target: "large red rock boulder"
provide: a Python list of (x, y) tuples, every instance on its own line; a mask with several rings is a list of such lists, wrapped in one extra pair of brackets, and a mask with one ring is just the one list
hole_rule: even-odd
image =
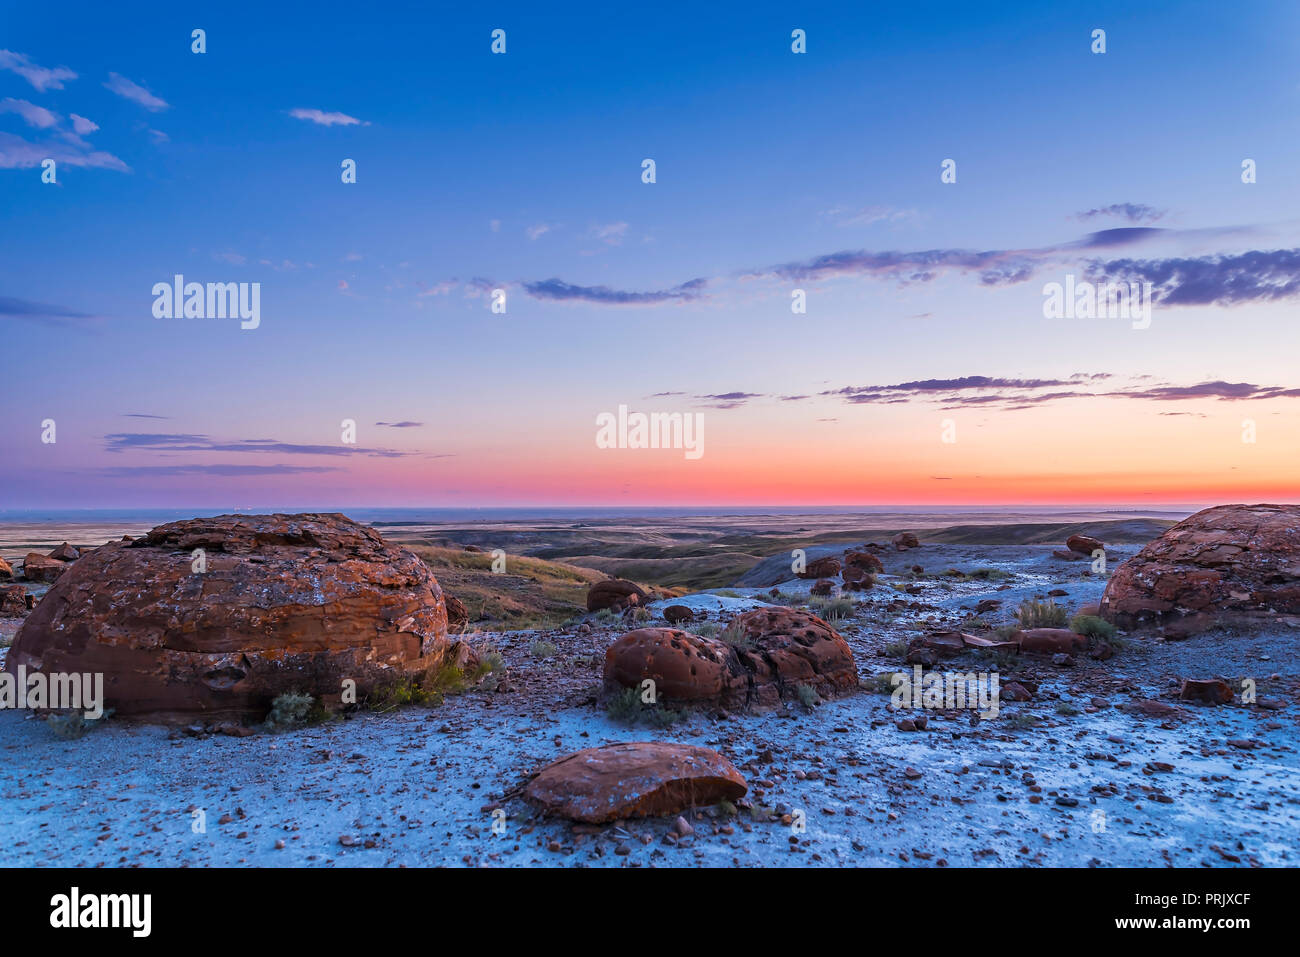
[(717, 703), (738, 707), (745, 703), (748, 689), (748, 675), (730, 646), (723, 641), (669, 628), (642, 628), (625, 634), (607, 648), (604, 675), (607, 689), (639, 687), (646, 678), (654, 681), (657, 695), (674, 702)]
[(843, 587), (849, 590), (866, 590), (872, 588), (875, 582), (874, 574), (866, 570), (862, 565), (845, 565), (842, 573)]
[(66, 562), (33, 552), (26, 555), (23, 565), (23, 576), (29, 581), (45, 583), (53, 583), (71, 566)]
[(692, 807), (714, 805), (724, 800), (736, 801), (747, 793), (747, 783), (727, 759), (715, 751), (704, 747), (658, 742), (631, 742), (586, 749), (566, 756), (545, 767), (524, 788), (524, 797), (550, 815), (596, 824), (627, 818), (675, 814)]
[(1224, 681), (1220, 679), (1184, 679), (1179, 696), (1180, 700), (1201, 702), (1214, 705), (1232, 703), (1235, 698), (1232, 688)]
[(0, 586), (0, 617), (8, 617), (15, 618), (25, 616), (28, 612), (27, 596), (23, 584)]
[(14, 576), (12, 567), (6, 560), (0, 557), (0, 581), (11, 581)]
[(846, 553), (845, 558), (846, 568), (851, 567), (859, 568), (870, 574), (884, 574), (884, 567), (881, 559), (872, 553), (860, 551), (851, 551)]
[(694, 611), (688, 606), (680, 604), (667, 605), (663, 610), (663, 617), (671, 624), (693, 621), (695, 616)]
[(796, 573), (799, 579), (815, 579), (832, 577), (840, 572), (841, 564), (837, 558), (828, 556), (813, 560), (807, 564), (804, 571)]
[(900, 551), (913, 548), (919, 547), (919, 541), (916, 535), (910, 532), (900, 532), (891, 539), (892, 543), (896, 550)]
[(588, 611), (594, 612), (606, 609), (622, 612), (630, 606), (643, 604), (647, 597), (647, 593), (633, 582), (619, 579), (609, 579), (592, 584), (589, 589), (586, 602)]
[(1300, 505), (1224, 505), (1202, 511), (1175, 525), (1112, 573), (1099, 606), (1103, 617), (1124, 629), (1163, 627), (1186, 635), (1220, 625), (1250, 625), (1270, 622), (1279, 616), (1300, 615)]
[(55, 559), (66, 562), (75, 561), (80, 557), (80, 550), (66, 542), (64, 542), (49, 553), (49, 557)]
[(638, 629), (621, 637), (607, 649), (604, 675), (607, 690), (640, 686), (645, 679), (654, 680), (657, 693), (669, 702), (714, 704), (731, 709), (775, 707), (784, 699), (796, 698), (798, 685), (810, 685), (823, 699), (845, 694), (858, 688), (857, 669), (849, 646), (825, 621), (800, 609), (778, 607), (757, 609), (736, 617), (718, 639), (665, 628)]
[(1096, 538), (1080, 534), (1075, 534), (1067, 537), (1066, 544), (1068, 550), (1076, 554), (1091, 557), (1096, 550), (1104, 551), (1104, 544)]
[(202, 716), (261, 717), (279, 694), (292, 691), (337, 698), (347, 678), (356, 682), (357, 694), (449, 664), (470, 665), (474, 656), (465, 644), (448, 638), (446, 606), (438, 582), (414, 553), (385, 542), (378, 533), (339, 514), (223, 515), (166, 524), (135, 540), (110, 543), (86, 554), (65, 570), (20, 629), (4, 665), (11, 672), (23, 664), (29, 672), (103, 672), (105, 704), (123, 715), (146, 715), (162, 719)]
[(774, 706), (782, 699), (796, 696), (798, 684), (810, 685), (823, 698), (837, 697), (856, 690), (858, 683), (856, 664), (847, 642), (824, 620), (804, 610), (784, 607), (767, 607), (753, 610), (737, 617), (728, 626), (732, 634), (738, 634), (737, 649), (742, 663), (752, 674), (752, 694), (758, 706)]

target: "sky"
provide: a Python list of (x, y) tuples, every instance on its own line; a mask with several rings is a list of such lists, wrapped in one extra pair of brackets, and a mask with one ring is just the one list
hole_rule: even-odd
[[(1300, 184), (1300, 6), (1285, 2), (1212, 3), (768, 4), (595, 6), (385, 4), (277, 11), (263, 4), (7, 5), (0, 18), (0, 508), (329, 506), (1111, 504), (1295, 501), (1300, 493)], [(189, 282), (258, 284), (258, 320), (158, 314), (156, 285)], [(597, 421), (623, 408), (698, 421), (698, 449), (602, 447)], [(1048, 310), (1051, 285), (1134, 283), (1151, 297), (1147, 319)]]

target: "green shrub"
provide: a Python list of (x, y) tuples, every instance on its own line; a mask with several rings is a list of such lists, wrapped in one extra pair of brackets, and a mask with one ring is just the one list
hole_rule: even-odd
[(727, 624), (717, 635), (718, 639), (738, 650), (749, 650), (752, 646), (752, 642), (741, 625), (734, 621)]
[(620, 723), (632, 724), (636, 722), (641, 709), (641, 694), (639, 688), (624, 688), (618, 692), (610, 695), (606, 703), (606, 712), (608, 717)]
[(530, 653), (537, 658), (548, 658), (554, 656), (557, 652), (557, 647), (554, 643), (542, 640), (538, 640), (533, 643), (530, 648)]
[(478, 665), (468, 674), (455, 664), (448, 662), (436, 667), (431, 667), (416, 677), (406, 678), (378, 687), (367, 696), (366, 703), (372, 710), (385, 711), (412, 704), (440, 705), (447, 696), (463, 693), (475, 684), (489, 691), (496, 683), (495, 675), (506, 672), (505, 660), (491, 641), (484, 641), (475, 648), (478, 659)]
[(643, 701), (640, 687), (622, 689), (609, 696), (606, 702), (606, 714), (610, 719), (622, 724), (633, 725), (643, 721), (656, 728), (667, 728), (685, 715), (682, 711), (669, 708), (660, 703), (651, 704)]
[(1010, 672), (1016, 663), (1015, 653), (1005, 650), (976, 649), (976, 658), (983, 662), (987, 662), (992, 666), (988, 669), (1001, 674)]
[(1056, 628), (1062, 627), (1066, 624), (1067, 612), (1066, 607), (1056, 605), (1054, 600), (1050, 599), (1046, 602), (1040, 602), (1033, 600), (1024, 600), (1017, 611), (1016, 615), (1021, 627), (1026, 629), (1031, 628), (1049, 627)]
[[(472, 683), (478, 682), (486, 675), (505, 672), (506, 668), (505, 660), (492, 639), (485, 639), (472, 646), (474, 651), (478, 658), (479, 664), (468, 679)], [(449, 670), (459, 675), (459, 670), (453, 667)], [(448, 673), (447, 678), (454, 677)]]
[(806, 710), (810, 711), (816, 708), (822, 702), (815, 689), (809, 685), (801, 683), (797, 685), (795, 691), (799, 702)]
[(286, 692), (273, 699), (271, 708), (265, 722), (274, 728), (287, 728), (305, 725), (308, 721), (315, 700), (311, 695), (295, 692)]
[(872, 679), (872, 687), (875, 692), (881, 694), (892, 694), (895, 688), (894, 677), (897, 672), (885, 672), (874, 675)]
[(853, 600), (844, 597), (834, 598), (827, 596), (814, 596), (810, 599), (809, 608), (820, 617), (829, 622), (840, 621), (853, 615), (855, 607)]
[(87, 718), (82, 710), (51, 714), (46, 717), (46, 724), (55, 736), (65, 740), (73, 740), (81, 738), (88, 732), (108, 719), (113, 713), (113, 709), (104, 709), (100, 718)]
[(1117, 630), (1114, 625), (1097, 616), (1081, 614), (1077, 614), (1070, 619), (1069, 626), (1072, 631), (1091, 638), (1099, 638), (1108, 640), (1114, 638)]
[(768, 603), (789, 606), (797, 606), (807, 603), (809, 597), (802, 595), (787, 595), (778, 591), (775, 595), (770, 594), (764, 598)]

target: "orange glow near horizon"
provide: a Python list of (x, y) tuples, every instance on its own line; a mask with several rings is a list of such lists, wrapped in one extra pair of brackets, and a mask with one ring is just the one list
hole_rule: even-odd
[[(1257, 442), (1242, 442), (1242, 415), (1213, 407), (1186, 418), (1168, 418), (1135, 402), (1061, 404), (1052, 408), (1002, 413), (939, 412), (913, 407), (869, 412), (860, 422), (813, 423), (782, 408), (778, 417), (737, 410), (707, 412), (703, 457), (690, 461), (680, 449), (596, 449), (591, 431), (559, 433), (554, 427), (514, 434), (508, 450), (479, 438), (478, 448), (434, 463), (397, 459), (367, 465), (361, 487), (388, 504), (773, 506), (1087, 504), (1282, 502), (1300, 500), (1294, 450), (1300, 447), (1300, 430), (1290, 419), (1262, 406), (1248, 410), (1259, 421)], [(941, 441), (947, 419), (956, 425), (956, 442)]]

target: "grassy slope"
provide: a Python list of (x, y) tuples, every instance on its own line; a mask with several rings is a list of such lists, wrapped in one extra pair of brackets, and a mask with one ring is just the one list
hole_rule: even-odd
[[(899, 529), (851, 529), (814, 535), (725, 535), (702, 544), (612, 543), (599, 554), (567, 554), (563, 545), (538, 548), (532, 557), (508, 555), (505, 574), (493, 574), (490, 554), (429, 545), (407, 545), (424, 559), (446, 591), (466, 603), (472, 622), (480, 627), (504, 630), (559, 624), (585, 611), (585, 595), (590, 584), (613, 574), (675, 594), (728, 587), (766, 556), (813, 544), (887, 542)], [(923, 542), (969, 545), (1064, 545), (1065, 539), (1074, 533), (1090, 534), (1110, 544), (1145, 544), (1176, 523), (1152, 518), (1078, 523), (1041, 523), (970, 525), (915, 530)]]
[[(1064, 548), (1066, 537), (1078, 533), (1096, 537), (1109, 544), (1145, 544), (1157, 537), (1177, 522), (1165, 520), (1136, 519), (1130, 520), (1075, 523), (1033, 523), (948, 526), (930, 529), (910, 528), (923, 543), (977, 545), (1054, 545)], [(876, 543), (885, 544), (901, 529), (863, 529), (832, 532), (811, 536), (764, 539), (759, 549), (752, 540), (748, 543), (751, 550), (764, 557), (808, 545)]]
[(726, 552), (707, 556), (674, 558), (629, 558), (588, 555), (570, 556), (567, 560), (579, 565), (597, 569), (615, 576), (665, 587), (698, 590), (726, 587), (761, 559), (756, 555), (744, 552)]
[(504, 573), (493, 573), (491, 554), (467, 552), (457, 549), (415, 545), (410, 547), (430, 569), (446, 593), (458, 598), (469, 611), (471, 625), (492, 630), (509, 630), (558, 624), (585, 610), (586, 595), (589, 585), (606, 577), (601, 571), (533, 558), (507, 555)]
[(502, 631), (558, 625), (586, 611), (586, 595), (591, 584), (609, 577), (604, 571), (530, 557), (506, 555), (504, 573), (493, 573), (491, 553), (466, 552), (461, 549), (416, 545), (410, 547), (432, 571), (445, 592), (464, 602), (469, 613), (471, 628)]

